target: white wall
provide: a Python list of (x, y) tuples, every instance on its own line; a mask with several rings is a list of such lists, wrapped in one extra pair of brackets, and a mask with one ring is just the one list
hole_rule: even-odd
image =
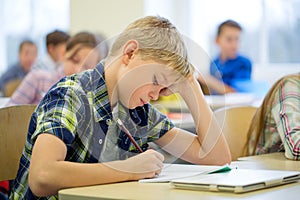
[(70, 0), (70, 31), (72, 34), (83, 30), (99, 32), (103, 33), (108, 38), (112, 37), (119, 33), (131, 22), (138, 18), (143, 16), (144, 6), (144, 0), (83, 0)]
[[(70, 32), (73, 33), (83, 30), (98, 31), (104, 33), (106, 37), (110, 38), (121, 32), (130, 22), (145, 15), (159, 15), (170, 19), (185, 37), (188, 41), (189, 54), (193, 64), (200, 67), (201, 72), (208, 73), (209, 62), (209, 58), (207, 54), (208, 40), (206, 29), (209, 23), (209, 20), (203, 18), (201, 14), (205, 6), (205, 0), (84, 0), (70, 0)], [(262, 66), (254, 63), (253, 68), (253, 74), (252, 78), (255, 80), (262, 80), (272, 84), (279, 78), (287, 74), (299, 72), (300, 68), (299, 64), (275, 65), (269, 65), (265, 64)]]
[[(7, 63), (6, 60), (6, 51), (3, 47), (7, 46), (6, 45), (5, 42), (5, 38), (4, 31), (0, 31), (0, 46), (3, 48), (0, 48), (0, 74), (1, 76), (2, 72), (6, 70)], [(3, 3), (1, 0), (2, 6), (0, 6), (0, 22), (4, 22), (4, 8)]]

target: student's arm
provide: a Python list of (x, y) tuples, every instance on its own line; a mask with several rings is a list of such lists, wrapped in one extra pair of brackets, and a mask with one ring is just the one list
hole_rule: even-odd
[(196, 79), (197, 78), (191, 77), (189, 79), (177, 86), (178, 87), (178, 91), (185, 101), (190, 110), (196, 125), (197, 135), (188, 132), (177, 128), (174, 128), (169, 131), (162, 137), (155, 142), (166, 150), (174, 155), (179, 156), (183, 159), (196, 164), (201, 164), (220, 165), (231, 162), (231, 157), (228, 145), (222, 132), (220, 126), (217, 122), (209, 106), (206, 102)]
[(276, 99), (279, 99), (279, 103), (275, 105), (272, 109), (272, 114), (276, 123), (277, 130), (284, 145), (285, 153), (286, 158), (296, 160), (300, 160), (300, 88), (299, 81), (292, 79), (284, 83), (276, 94), (277, 95)]
[(239, 69), (237, 69), (233, 75), (235, 77), (231, 77), (234, 79), (247, 80), (251, 80), (252, 68), (252, 64), (250, 60), (248, 58), (242, 57), (240, 61), (240, 65)]
[(67, 148), (64, 142), (54, 135), (45, 133), (38, 136), (33, 149), (29, 173), (29, 185), (33, 193), (38, 196), (44, 196), (57, 194), (58, 190), (65, 188), (91, 185), (109, 183), (133, 180), (138, 180), (144, 178), (150, 178), (160, 173), (163, 165), (162, 163), (164, 158), (161, 154), (153, 150), (149, 150), (138, 155), (122, 161), (115, 161), (104, 163), (78, 163), (66, 161), (65, 160), (67, 152)]
[(224, 94), (236, 92), (236, 90), (228, 85), (220, 81), (214, 77), (210, 75), (206, 76), (199, 75), (197, 78), (200, 83), (206, 85), (207, 85), (208, 88), (211, 89), (219, 94)]
[(11, 97), (8, 103), (7, 102), (7, 106), (17, 105), (26, 104), (33, 104), (34, 98), (36, 97), (38, 80), (38, 73), (37, 75), (35, 71), (30, 71), (25, 77), (22, 81), (21, 83)]

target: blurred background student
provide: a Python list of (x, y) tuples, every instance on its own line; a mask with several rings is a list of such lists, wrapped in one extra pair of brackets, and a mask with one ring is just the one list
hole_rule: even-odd
[(247, 155), (263, 154), (282, 151), (285, 151), (286, 158), (296, 160), (300, 160), (300, 71), (299, 73), (285, 76), (283, 77), (274, 84), (265, 97), (263, 102), (257, 111), (252, 121), (248, 134), (248, 142), (246, 146)]
[[(30, 70), (37, 57), (37, 47), (35, 43), (33, 41), (29, 40), (25, 40), (20, 44), (19, 48), (18, 61), (14, 65), (10, 66), (7, 70), (0, 78), (0, 96), (9, 96), (12, 94), (8, 94), (11, 92), (6, 89), (7, 88), (9, 84), (13, 84), (16, 87)], [(10, 89), (14, 90), (14, 87)]]
[(32, 70), (24, 79), (20, 85), (14, 93), (11, 98), (7, 105), (9, 106), (13, 105), (24, 104), (38, 104), (43, 97), (46, 92), (58, 81), (65, 76), (81, 72), (81, 71), (94, 68), (96, 65), (104, 56), (100, 55), (101, 50), (103, 54), (107, 55), (107, 52), (103, 52), (102, 48), (99, 49), (98, 44), (101, 48), (104, 45), (99, 43), (105, 43), (104, 37), (100, 37), (104, 40), (102, 41), (98, 40), (100, 39), (99, 33), (97, 36), (89, 32), (81, 32), (71, 37), (66, 46), (66, 54), (61, 66), (60, 66), (54, 71), (50, 71), (46, 69), (42, 69)]
[(59, 30), (54, 30), (56, 31), (51, 32), (46, 35), (46, 41), (47, 53), (42, 58), (38, 59), (36, 63), (33, 65), (32, 69), (46, 69), (52, 71), (56, 69), (61, 63), (63, 59), (66, 49), (66, 44), (69, 38), (70, 38), (69, 34)]
[[(232, 92), (240, 92), (239, 82), (246, 81), (251, 81), (252, 65), (250, 60), (238, 52), (239, 48), (240, 37), (242, 28), (236, 21), (230, 20), (226, 20), (218, 26), (217, 34), (215, 42), (218, 46), (220, 50), (219, 54), (213, 61), (210, 66), (210, 75), (221, 81), (224, 83), (225, 93)], [(210, 77), (210, 82), (218, 82), (211, 77)], [(216, 94), (219, 92), (215, 90)]]

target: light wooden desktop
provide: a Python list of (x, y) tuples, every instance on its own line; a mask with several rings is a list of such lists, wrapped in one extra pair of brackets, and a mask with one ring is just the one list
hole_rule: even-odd
[[(300, 161), (296, 161), (287, 159), (285, 158), (284, 153), (279, 152), (277, 153), (273, 153), (261, 155), (251, 156), (238, 158), (238, 165), (242, 168), (257, 168), (264, 169), (281, 170), (285, 170), (300, 171)], [(235, 162), (231, 163), (235, 165)]]
[[(175, 189), (171, 187), (169, 183), (140, 183), (136, 181), (128, 182), (111, 184), (74, 188), (59, 190), (59, 200), (72, 200), (103, 199), (146, 199), (144, 200), (151, 199), (161, 200), (170, 199), (174, 200), (189, 199), (194, 200), (199, 199), (208, 200), (241, 199), (247, 200), (276, 199), (299, 199), (300, 182), (285, 185), (242, 194), (235, 194), (219, 192), (206, 192), (187, 190)], [(278, 153), (274, 154), (271, 154), (259, 156), (241, 158), (241, 160), (233, 162), (232, 165), (240, 168), (269, 169), (279, 169), (273, 166), (276, 165), (280, 166), (280, 170), (300, 170), (300, 162), (287, 160), (284, 157), (283, 153)]]

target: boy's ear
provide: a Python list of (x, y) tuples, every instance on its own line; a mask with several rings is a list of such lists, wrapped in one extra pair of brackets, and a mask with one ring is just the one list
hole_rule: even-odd
[(53, 53), (54, 49), (54, 45), (53, 44), (49, 44), (47, 47), (47, 51), (51, 54)]
[(218, 44), (219, 42), (219, 37), (216, 37), (215, 40), (215, 44)]
[(138, 42), (135, 40), (129, 40), (124, 46), (123, 51), (122, 60), (125, 65), (127, 65), (132, 58), (133, 60), (134, 54), (137, 54), (139, 46)]

